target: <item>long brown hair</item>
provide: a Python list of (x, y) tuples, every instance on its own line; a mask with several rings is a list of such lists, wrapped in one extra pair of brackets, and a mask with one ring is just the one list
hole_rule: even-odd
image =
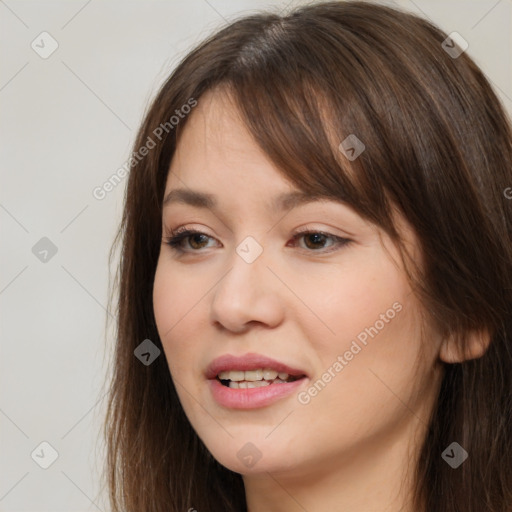
[[(122, 221), (111, 251), (121, 243), (120, 265), (115, 280), (117, 320), (116, 341), (105, 430), (108, 450), (106, 470), (113, 512), (183, 512), (193, 507), (201, 512), (246, 511), (243, 478), (219, 464), (196, 435), (180, 405), (164, 354), (147, 367), (134, 356), (135, 347), (148, 338), (163, 352), (153, 314), (152, 287), (161, 244), (162, 202), (166, 179), (180, 133), (189, 118), (184, 107), (200, 101), (204, 92), (224, 88), (230, 92), (255, 140), (280, 171), (303, 191), (316, 195), (341, 199), (400, 243), (392, 212), (397, 209), (414, 228), (423, 258), (416, 285), (430, 323), (463, 344), (467, 333), (480, 330), (491, 334), (491, 342), (483, 357), (446, 365), (440, 391), (415, 473), (417, 509), (429, 512), (504, 512), (512, 509), (512, 202), (506, 192), (512, 185), (512, 132), (509, 120), (484, 75), (465, 52), (457, 56), (442, 43), (448, 36), (422, 18), (384, 6), (360, 1), (318, 3), (302, 7), (284, 16), (268, 13), (247, 16), (216, 32), (184, 58), (161, 88), (145, 116), (133, 150), (155, 144), (129, 171)], [(455, 440), (470, 454), (467, 460), (455, 470), (440, 455)], [(353, 134), (366, 146), (357, 159), (347, 160), (337, 145)]]

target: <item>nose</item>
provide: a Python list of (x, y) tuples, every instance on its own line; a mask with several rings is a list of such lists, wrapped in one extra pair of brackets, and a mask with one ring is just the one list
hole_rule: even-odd
[(266, 257), (266, 251), (264, 250), (254, 261), (248, 262), (234, 250), (230, 268), (219, 281), (211, 297), (211, 320), (230, 331), (238, 333), (246, 331), (252, 323), (262, 324), (267, 327), (276, 327), (283, 321), (285, 308), (284, 303), (284, 286), (276, 276), (268, 267), (272, 268), (272, 264)]

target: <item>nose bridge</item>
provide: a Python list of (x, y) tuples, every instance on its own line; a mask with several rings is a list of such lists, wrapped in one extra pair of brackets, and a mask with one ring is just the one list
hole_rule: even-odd
[(274, 325), (280, 321), (283, 309), (282, 301), (275, 289), (275, 276), (268, 269), (268, 255), (261, 244), (253, 236), (248, 236), (237, 245), (229, 262), (230, 269), (219, 282), (215, 288), (211, 307), (213, 319), (230, 329), (236, 331), (242, 329), (247, 322), (254, 321)]

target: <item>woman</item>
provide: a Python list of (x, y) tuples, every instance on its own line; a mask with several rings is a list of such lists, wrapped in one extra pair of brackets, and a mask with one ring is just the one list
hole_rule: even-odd
[(501, 105), (482, 74), (459, 42), (421, 18), (383, 6), (359, 2), (322, 3), (297, 9), (289, 15), (259, 14), (239, 20), (219, 31), (186, 56), (159, 91), (140, 129), (134, 151), (145, 156), (130, 171), (123, 217), (116, 243), (121, 242), (117, 342), (106, 430), (109, 484), (113, 511), (354, 511), (494, 512), (512, 510), (511, 388), (512, 364), (512, 205), (505, 192), (512, 184), (512, 130)]

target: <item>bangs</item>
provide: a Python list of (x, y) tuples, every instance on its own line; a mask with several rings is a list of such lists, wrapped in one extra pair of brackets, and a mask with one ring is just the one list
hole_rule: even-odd
[[(278, 38), (280, 31), (273, 28), (274, 44), (270, 46), (253, 42), (240, 52), (229, 73), (213, 88), (232, 99), (244, 123), (259, 146), (283, 175), (298, 188), (314, 197), (343, 201), (365, 219), (382, 228), (394, 239), (398, 236), (392, 220), (390, 191), (386, 189), (394, 169), (402, 169), (410, 164), (396, 160), (394, 153), (387, 148), (386, 139), (390, 139), (390, 126), (384, 128), (386, 116), (398, 109), (397, 100), (378, 87), (369, 70), (376, 59), (375, 51), (358, 42), (358, 51), (363, 55), (367, 54), (368, 65), (361, 65), (362, 56), (354, 53), (348, 42), (337, 41), (336, 48), (328, 48), (332, 41), (318, 42), (315, 51), (323, 54), (315, 57), (308, 52), (307, 43), (287, 34)], [(339, 57), (326, 67), (326, 59), (333, 60), (333, 53)], [(394, 79), (388, 79), (387, 90)], [(268, 33), (261, 36), (265, 39), (269, 37)]]

